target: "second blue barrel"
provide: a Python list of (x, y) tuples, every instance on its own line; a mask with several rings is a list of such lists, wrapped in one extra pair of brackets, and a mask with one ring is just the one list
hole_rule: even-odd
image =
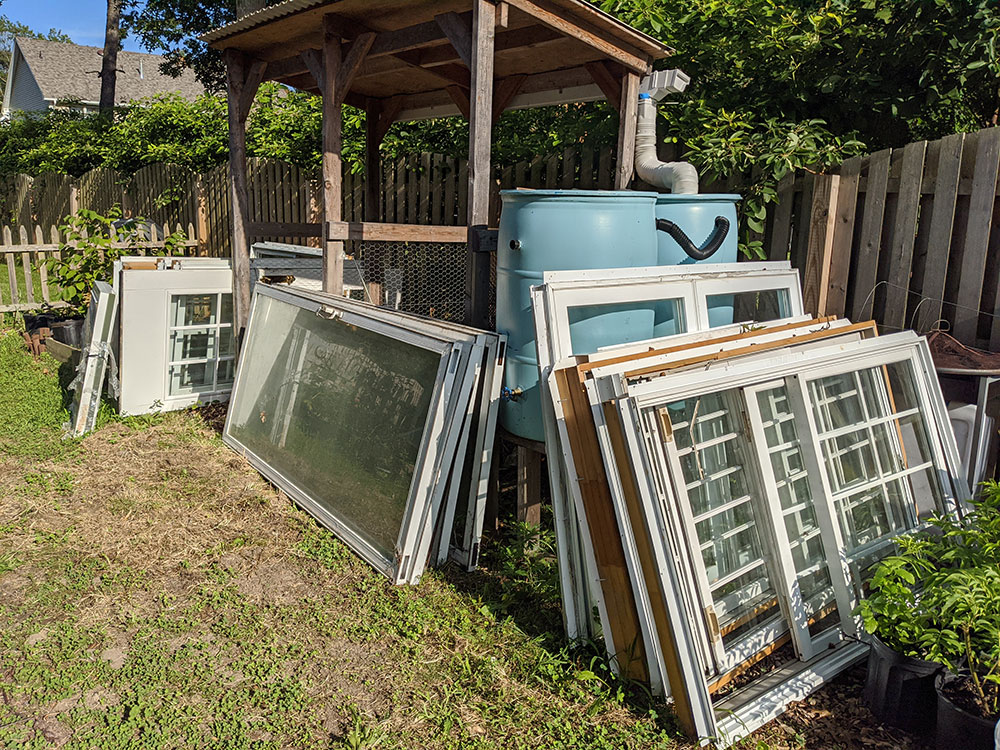
[[(520, 395), (501, 404), (501, 422), (507, 430), (524, 438), (544, 441), (530, 287), (542, 283), (544, 271), (651, 266), (658, 265), (658, 246), (655, 228), (657, 194), (651, 192), (572, 190), (516, 190), (501, 192), (503, 204), (499, 233), (497, 260), (497, 330), (508, 335), (508, 352), (504, 379), (506, 388)], [(630, 309), (629, 305), (580, 307), (570, 311), (570, 334), (574, 352), (591, 352), (604, 345), (648, 339), (653, 335), (654, 309)]]

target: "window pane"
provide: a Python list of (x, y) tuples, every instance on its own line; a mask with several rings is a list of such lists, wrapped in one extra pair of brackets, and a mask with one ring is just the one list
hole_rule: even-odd
[(764, 430), (782, 511), (784, 525), (794, 567), (800, 600), (792, 608), (802, 608), (811, 635), (816, 635), (835, 623), (831, 622), (819, 626), (821, 630), (814, 630), (822, 608), (835, 597), (826, 557), (826, 550), (817, 517), (815, 503), (805, 464), (794, 418), (785, 385), (757, 393), (757, 399), (764, 424)]
[(410, 486), (421, 449), (425, 425), (430, 414), (442, 355), (362, 328), (320, 318), (312, 312), (266, 296), (257, 297), (254, 324), (247, 339), (240, 385), (231, 408), (230, 434), (390, 561), (396, 556), (396, 545), (410, 496)]
[(216, 347), (217, 329), (209, 328), (207, 329), (188, 329), (172, 331), (170, 335), (170, 360), (174, 362), (186, 360), (213, 358), (217, 356)]
[(209, 294), (207, 295), (172, 295), (173, 318), (173, 326), (190, 326), (211, 325), (217, 323), (217, 310), (218, 294)]
[[(777, 289), (707, 296), (706, 300), (710, 315), (712, 328), (734, 322), (745, 322), (749, 321), (766, 322), (790, 316), (790, 307), (788, 291), (784, 289)], [(732, 315), (726, 320), (716, 314), (724, 307), (731, 307)]]
[(173, 365), (169, 366), (169, 392), (171, 396), (211, 392), (213, 387), (214, 363), (202, 363)]
[(224, 387), (231, 387), (233, 383), (235, 374), (235, 360), (222, 360), (218, 362), (218, 367), (217, 384), (220, 389)]
[(233, 317), (233, 295), (229, 293), (225, 293), (221, 295), (221, 300), (220, 323), (227, 324), (225, 323), (231, 324), (234, 322)]
[(699, 549), (714, 608), (727, 643), (746, 636), (760, 621), (754, 613), (757, 607), (776, 598), (764, 557), (756, 519), (757, 512), (753, 495), (754, 479), (745, 471), (749, 445), (743, 430), (742, 414), (734, 404), (740, 404), (738, 392), (726, 392), (669, 404), (661, 414), (669, 417), (674, 441), (672, 447), (677, 452), (691, 513), (695, 517), (696, 555)]
[[(848, 374), (813, 381), (808, 385), (815, 417), (820, 428), (820, 443), (842, 530), (849, 554), (909, 529), (941, 508), (943, 495), (933, 465), (930, 439), (920, 407), (919, 393), (910, 363), (905, 361)], [(855, 427), (854, 431), (824, 439), (823, 435), (843, 427)]]
[(671, 300), (634, 302), (570, 307), (567, 312), (570, 326), (570, 339), (573, 354), (587, 354), (597, 351), (600, 347), (641, 341), (658, 336), (672, 335), (687, 330), (684, 324), (682, 300)]

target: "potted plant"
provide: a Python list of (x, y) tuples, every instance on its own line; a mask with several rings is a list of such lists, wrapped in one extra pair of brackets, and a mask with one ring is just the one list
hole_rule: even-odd
[(943, 669), (940, 663), (923, 658), (922, 638), (926, 613), (918, 596), (919, 581), (931, 571), (926, 540), (905, 537), (897, 540), (900, 553), (887, 558), (880, 563), (870, 581), (868, 596), (860, 603), (859, 612), (872, 641), (863, 696), (864, 703), (880, 722), (916, 733), (933, 729), (936, 710), (935, 676)]
[[(59, 247), (59, 252), (44, 261), (48, 275), (59, 290), (59, 299), (67, 305), (58, 310), (59, 319), (52, 315), (45, 315), (45, 324), (51, 328), (55, 339), (68, 347), (79, 349), (83, 321), (89, 302), (91, 289), (96, 280), (107, 281), (111, 279), (114, 263), (120, 257), (148, 247), (147, 223), (141, 218), (123, 220), (120, 206), (113, 206), (106, 216), (84, 208), (66, 217), (60, 230), (64, 238)], [(152, 250), (151, 255), (172, 255), (182, 248), (185, 238), (182, 233), (174, 233), (164, 238), (163, 245)]]
[(911, 730), (928, 729), (936, 716), (939, 748), (973, 750), (978, 747), (993, 748), (993, 733), (1000, 696), (1000, 486), (993, 482), (984, 485), (981, 497), (961, 520), (945, 517), (932, 519), (929, 531), (897, 539), (899, 553), (881, 561), (870, 583), (870, 594), (858, 608), (873, 641), (864, 700), (881, 720)]

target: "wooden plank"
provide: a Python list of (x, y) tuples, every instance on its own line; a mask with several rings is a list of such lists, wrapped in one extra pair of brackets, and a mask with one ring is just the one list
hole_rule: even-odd
[(431, 223), (430, 195), (431, 191), (431, 154), (427, 152), (423, 152), (420, 157), (419, 192), (418, 223), (427, 224)]
[(288, 237), (292, 238), (323, 237), (323, 224), (318, 222), (250, 222), (248, 226), (249, 233), (254, 236), (261, 237)]
[(856, 262), (851, 282), (853, 290), (853, 300), (850, 318), (855, 321), (869, 319), (871, 316), (883, 230), (887, 185), (891, 155), (890, 148), (871, 155), (869, 162), (868, 183), (865, 198), (861, 231)]
[(768, 260), (787, 260), (790, 252), (791, 226), (794, 192), (795, 177), (794, 173), (788, 173), (780, 180), (777, 187), (777, 201), (774, 213), (771, 240), (768, 252)]
[(577, 155), (575, 146), (571, 146), (564, 149), (562, 157), (562, 170), (561, 187), (564, 189), (573, 189), (576, 183), (576, 159)]
[(338, 104), (342, 104), (352, 85), (354, 80), (375, 40), (376, 34), (368, 31), (357, 36), (351, 43), (346, 55), (341, 54), (341, 63), (338, 70), (334, 91), (338, 100)]
[(225, 50), (225, 55), (228, 96), (229, 188), (232, 224), (232, 250), (234, 278), (234, 308), (238, 345), (249, 317), (250, 291), (249, 243), (247, 233), (248, 207), (247, 203), (248, 183), (247, 173), (245, 117), (242, 113), (240, 103), (246, 88), (247, 80), (243, 56), (235, 50)]
[(885, 310), (882, 323), (890, 328), (896, 330), (905, 328), (907, 306), (920, 203), (922, 181), (927, 141), (908, 144), (903, 150), (902, 163), (895, 224), (889, 249), (889, 261), (887, 281)]
[(511, 101), (519, 92), (522, 86), (527, 79), (527, 75), (514, 75), (503, 78), (496, 83), (494, 92), (493, 115), (493, 124), (495, 125), (509, 105)]
[(809, 208), (810, 219), (805, 266), (803, 277), (803, 299), (805, 312), (815, 315), (826, 315), (827, 311), (831, 273), (834, 262), (834, 238), (840, 177), (836, 175), (815, 175), (812, 202)]
[(51, 297), (48, 284), (47, 268), (44, 233), (41, 227), (36, 225), (34, 229), (35, 244), (39, 249), (37, 254), (41, 296), (42, 295), (43, 302), (47, 304), (51, 302)]
[(613, 166), (613, 154), (610, 148), (604, 148), (599, 154), (598, 177), (598, 189), (606, 190), (612, 188), (614, 184), (615, 174)]
[(541, 454), (524, 446), (517, 445), (517, 520), (528, 525), (538, 527), (541, 522)]
[(431, 208), (430, 212), (429, 223), (433, 225), (442, 225), (442, 203), (444, 184), (445, 179), (444, 172), (444, 157), (440, 154), (433, 154), (430, 170), (430, 181), (431, 185), (430, 204)]
[(556, 189), (558, 180), (559, 157), (554, 154), (546, 158), (545, 163), (545, 180), (544, 187), (549, 190)]
[(622, 100), (622, 81), (621, 76), (614, 73), (605, 61), (596, 61), (585, 64), (585, 68), (599, 87), (607, 100), (620, 112)]
[(35, 303), (34, 287), (31, 269), (31, 254), (30, 243), (26, 227), (22, 225), (19, 228), (19, 237), (20, 243), (26, 250), (21, 255), (23, 275), (25, 286), (25, 294), (28, 303), (33, 304)]
[(842, 317), (845, 313), (853, 239), (861, 161), (861, 157), (855, 157), (842, 163), (839, 170), (839, 181), (833, 238), (832, 257), (827, 288), (826, 313)]
[(536, 18), (539, 22), (567, 36), (578, 40), (592, 47), (611, 59), (623, 64), (633, 72), (639, 74), (648, 74), (651, 69), (651, 60), (647, 56), (627, 48), (621, 43), (610, 42), (605, 34), (591, 27), (585, 22), (572, 22), (561, 17), (555, 7), (545, 0), (509, 0), (510, 6)]
[(448, 12), (435, 16), (434, 20), (442, 30), (463, 63), (471, 70), (472, 66), (473, 45), (472, 32), (468, 19), (455, 12)]
[(585, 146), (582, 151), (580, 171), (579, 187), (583, 189), (592, 189), (594, 184), (594, 152), (593, 148), (589, 146)]
[(806, 174), (802, 179), (802, 189), (798, 214), (795, 220), (795, 227), (789, 260), (794, 268), (800, 271), (800, 275), (804, 274), (811, 218), (812, 197), (814, 186), (814, 175)]
[(458, 108), (462, 116), (468, 121), (471, 116), (471, 105), (469, 92), (460, 86), (456, 85), (448, 85), (445, 90)]
[(448, 225), (462, 224), (464, 217), (459, 216), (457, 204), (458, 185), (459, 179), (457, 161), (454, 157), (445, 158), (443, 224)]
[[(8, 251), (6, 254), (6, 263), (7, 265), (11, 304), (16, 305), (20, 305), (20, 296), (18, 288), (16, 271), (14, 253)], [(9, 245), (11, 243), (5, 243)]]
[[(648, 681), (645, 646), (636, 603), (633, 584), (626, 560), (617, 518), (611, 498), (609, 487), (589, 405), (581, 380), (573, 368), (553, 372), (563, 408), (569, 440), (567, 448), (572, 454), (579, 478), (578, 483), (611, 632), (611, 637), (622, 674), (637, 680)], [(550, 460), (561, 460), (553, 455)]]
[(489, 220), (493, 107), (495, 20), (495, 8), (489, 0), (473, 0), (473, 48), (471, 72), (471, 98), (467, 220), (469, 249), (466, 284), (466, 322), (480, 328), (488, 327), (488, 303), (490, 283), (491, 259), (490, 254), (475, 252), (480, 232), (486, 229)]
[(980, 305), (988, 245), (996, 198), (998, 170), (1000, 163), (1000, 128), (991, 128), (980, 133), (977, 149), (965, 242), (962, 254), (958, 290), (958, 301), (960, 305), (955, 311), (954, 336), (964, 343), (974, 346), (977, 333)]
[(457, 197), (458, 199), (458, 225), (463, 225), (467, 220), (469, 190), (468, 192), (469, 174), (468, 163), (466, 159), (458, 159), (458, 166)]
[[(342, 64), (342, 51), (341, 40), (333, 19), (324, 16), (323, 58), (324, 72), (324, 87), (322, 99), (322, 164), (324, 223), (338, 223), (342, 217), (342, 105), (343, 93), (337, 90)], [(328, 240), (324, 245), (323, 280), (323, 290), (329, 293), (339, 295), (343, 293), (343, 261), (344, 247), (342, 242)]]
[(333, 222), (328, 225), (328, 240), (333, 241), (361, 240), (395, 242), (436, 243), (465, 243), (468, 238), (468, 232), (465, 226), (441, 226), (389, 223), (351, 222)]
[(617, 165), (614, 184), (616, 190), (624, 190), (628, 188), (633, 178), (635, 150), (637, 129), (637, 119), (639, 84), (639, 76), (633, 72), (627, 72), (622, 81), (622, 94), (621, 98), (617, 155)]

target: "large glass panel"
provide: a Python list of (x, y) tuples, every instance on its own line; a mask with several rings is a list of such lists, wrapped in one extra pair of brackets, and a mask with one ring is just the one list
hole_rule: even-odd
[(437, 383), (441, 354), (359, 327), (317, 317), (314, 312), (262, 295), (257, 301), (243, 356), (240, 385), (233, 396), (229, 434), (389, 560), (393, 560)]
[(171, 332), (170, 360), (174, 362), (188, 360), (213, 358), (217, 355), (216, 344), (217, 328), (198, 329), (179, 329)]
[(815, 636), (836, 622), (836, 618), (826, 619), (828, 613), (824, 611), (834, 599), (831, 576), (826, 561), (826, 554), (816, 512), (816, 508), (786, 387), (782, 386), (759, 392), (757, 398), (772, 469), (780, 502), (784, 526), (790, 548), (800, 600), (796, 606), (803, 608), (810, 635)]
[(657, 336), (671, 335), (685, 331), (682, 299), (669, 299), (660, 301), (630, 302), (569, 307), (567, 311), (572, 349), (573, 354), (589, 354), (604, 346), (642, 341)]
[(209, 362), (202, 362), (173, 365), (169, 366), (169, 396), (179, 396), (210, 392), (214, 390), (214, 365)]

